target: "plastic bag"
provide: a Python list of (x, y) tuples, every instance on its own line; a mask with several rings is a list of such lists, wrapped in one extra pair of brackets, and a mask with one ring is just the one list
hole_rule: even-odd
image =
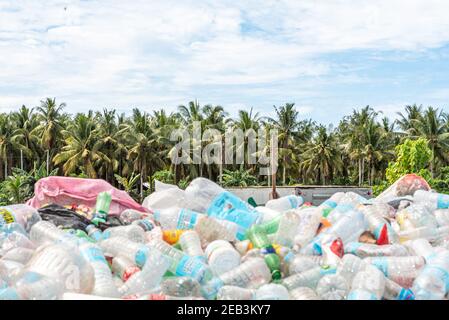
[(149, 212), (148, 210), (136, 202), (124, 191), (119, 190), (115, 188), (106, 181), (99, 179), (86, 179), (67, 177), (61, 177), (54, 176), (41, 179), (35, 184), (35, 196), (26, 203), (37, 209), (45, 205), (54, 203), (62, 206), (83, 205), (87, 206), (91, 208), (95, 208), (97, 195), (101, 192), (106, 191), (111, 192), (112, 200), (109, 211), (109, 215), (113, 216), (118, 215), (126, 209), (134, 209), (143, 212)]
[(389, 202), (396, 202), (400, 199), (412, 199), (413, 194), (417, 190), (424, 190), (428, 191), (431, 189), (429, 185), (425, 179), (415, 174), (407, 174), (400, 178), (387, 189), (375, 198), (374, 202), (388, 203)]
[[(86, 231), (86, 227), (91, 224), (91, 220), (71, 210), (56, 204), (51, 204), (39, 209), (37, 209), (42, 219), (51, 222), (57, 226), (66, 229), (76, 229)], [(107, 223), (100, 223), (98, 226), (99, 229), (104, 230), (110, 227), (118, 226), (122, 225), (121, 220), (117, 217), (112, 216), (108, 216)]]

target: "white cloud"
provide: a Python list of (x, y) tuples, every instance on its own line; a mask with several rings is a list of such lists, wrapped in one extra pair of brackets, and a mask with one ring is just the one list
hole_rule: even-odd
[[(44, 1), (24, 0), (0, 0), (0, 108), (10, 108), (24, 103), (35, 105), (45, 96), (55, 96), (78, 108), (102, 107), (108, 105), (123, 108), (133, 105), (147, 106), (174, 106), (192, 99), (197, 95), (216, 98), (218, 104), (223, 99), (234, 105), (243, 105), (240, 95), (258, 95), (271, 106), (274, 100), (288, 96), (299, 97), (308, 92), (314, 94), (313, 85), (324, 81), (320, 77), (336, 73), (333, 81), (348, 83), (367, 80), (355, 74), (338, 75), (340, 66), (321, 59), (322, 54), (360, 49), (420, 51), (442, 46), (449, 41), (449, 2), (442, 0), (336, 1), (264, 1), (264, 5), (254, 0), (232, 3), (225, 1), (151, 1), (137, 0), (130, 2), (116, 0), (104, 1), (99, 0), (85, 1), (53, 0)], [(207, 90), (218, 87), (220, 92)], [(305, 106), (301, 112), (308, 114)]]

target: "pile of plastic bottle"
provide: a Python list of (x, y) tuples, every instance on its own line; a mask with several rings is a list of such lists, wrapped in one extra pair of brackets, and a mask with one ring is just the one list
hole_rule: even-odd
[(159, 183), (155, 192), (145, 199), (143, 206), (152, 213), (126, 210), (118, 216), (124, 225), (100, 230), (97, 223), (106, 221), (111, 197), (107, 192), (99, 193), (92, 223), (84, 230), (64, 229), (41, 219), (36, 209), (23, 204), (0, 207), (0, 299), (77, 299), (186, 300), (216, 299), (223, 300), (403, 300), (447, 299), (449, 288), (449, 195), (434, 193), (422, 178), (407, 174), (375, 199), (366, 199), (353, 192), (337, 193), (318, 206), (306, 205), (300, 196), (292, 195), (268, 201), (264, 206), (254, 207), (206, 178), (196, 178), (185, 190)]

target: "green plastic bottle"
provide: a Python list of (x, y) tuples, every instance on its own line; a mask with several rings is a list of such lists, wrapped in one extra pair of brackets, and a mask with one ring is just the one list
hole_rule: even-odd
[(271, 220), (259, 225), (263, 230), (266, 234), (272, 234), (277, 232), (282, 215), (279, 215), (279, 216)]
[(94, 217), (91, 221), (96, 225), (97, 225), (101, 222), (105, 223), (106, 222), (112, 199), (111, 194), (108, 192), (102, 192), (98, 194), (96, 202), (95, 213)]
[(272, 279), (277, 280), (281, 278), (280, 264), (280, 260), (273, 247), (263, 227), (259, 225), (253, 225), (248, 231), (247, 235), (248, 239), (253, 243), (254, 248), (264, 249), (264, 251), (268, 251), (268, 253), (264, 255), (264, 259), (272, 274)]

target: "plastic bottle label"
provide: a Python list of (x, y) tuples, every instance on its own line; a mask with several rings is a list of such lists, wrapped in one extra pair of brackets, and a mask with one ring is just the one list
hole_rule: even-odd
[(350, 292), (348, 296), (348, 300), (378, 300), (376, 296), (372, 293), (368, 292), (364, 290), (355, 290), (351, 292)]
[(388, 261), (385, 259), (380, 258), (376, 258), (372, 260), (371, 259), (371, 264), (375, 266), (381, 271), (383, 272), (386, 277), (389, 277), (388, 272)]
[(357, 250), (364, 244), (358, 242), (349, 242), (344, 248), (344, 250), (346, 254), (348, 253), (356, 255)]
[(288, 196), (288, 198), (290, 205), (292, 209), (297, 208), (299, 205), (298, 199), (294, 196)]
[(85, 250), (84, 254), (90, 262), (101, 262), (107, 265), (107, 262), (101, 249), (93, 246), (94, 247), (90, 247), (86, 250)]
[(337, 206), (337, 202), (336, 202), (332, 200), (328, 199), (322, 203), (321, 206), (326, 207), (335, 208)]
[(198, 216), (198, 213), (195, 212), (191, 210), (186, 209), (182, 209), (179, 214), (177, 229), (185, 230), (188, 229), (192, 229), (196, 224)]
[(448, 292), (449, 290), (449, 272), (446, 270), (438, 266), (434, 265), (429, 265), (427, 268), (436, 270), (440, 275), (441, 279), (444, 281), (445, 285), (445, 291)]
[(212, 217), (215, 217), (222, 220), (227, 220), (236, 223), (239, 227), (237, 231), (237, 239), (243, 240), (245, 235), (246, 230), (252, 225), (260, 218), (260, 214), (240, 199), (231, 193), (226, 191), (218, 195), (212, 202), (210, 206), (207, 211), (207, 214)]
[(397, 300), (415, 300), (415, 297), (412, 291), (409, 289), (402, 288), (397, 298)]
[(445, 209), (449, 208), (449, 195), (443, 194), (438, 194), (437, 201), (437, 208), (440, 209)]
[(201, 279), (204, 268), (204, 264), (202, 263), (198, 259), (190, 257), (191, 256), (184, 256), (180, 261), (177, 266), (176, 271), (176, 275), (181, 276), (189, 276), (198, 280), (200, 280)]
[(144, 266), (147, 259), (148, 251), (149, 253), (149, 248), (144, 246), (136, 252), (135, 258), (135, 262), (137, 266), (142, 267)]
[(12, 213), (10, 212), (5, 208), (0, 208), (0, 225), (9, 224), (15, 222), (15, 219)]
[(339, 204), (336, 208), (339, 212), (344, 213), (351, 211), (355, 207), (351, 204)]

